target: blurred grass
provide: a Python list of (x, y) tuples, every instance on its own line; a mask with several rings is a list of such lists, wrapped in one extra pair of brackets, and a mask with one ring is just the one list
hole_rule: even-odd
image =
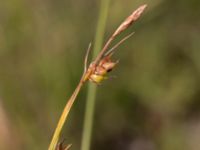
[[(81, 150), (90, 150), (92, 133), (93, 125), (93, 119), (95, 111), (95, 101), (96, 97), (97, 87), (94, 83), (89, 83), (88, 87), (86, 103), (86, 107), (83, 127), (83, 132), (81, 146)], [(93, 57), (92, 57), (93, 59), (97, 56), (100, 51), (102, 47), (104, 35), (106, 24), (107, 16), (109, 8), (109, 5), (110, 1), (108, 0), (101, 0), (100, 8), (99, 12), (99, 16), (97, 26), (95, 40), (94, 44)]]
[[(105, 82), (98, 89), (96, 113), (94, 119), (92, 143), (91, 149), (116, 149), (142, 149), (140, 145), (146, 145), (150, 148), (165, 150), (179, 149), (184, 150), (195, 150), (199, 148), (200, 122), (199, 112), (200, 108), (199, 93), (200, 56), (199, 49), (200, 23), (199, 19), (200, 13), (200, 2), (196, 0), (187, 1), (181, 0), (174, 1), (170, 0), (154, 0), (148, 2), (149, 7), (143, 16), (130, 30), (136, 32), (134, 36), (116, 51), (116, 58), (120, 58), (120, 63), (111, 74), (116, 75), (118, 79), (112, 79)], [(93, 38), (98, 17), (99, 1), (83, 1), (79, 0), (53, 1), (8, 0), (0, 2), (0, 95), (1, 115), (6, 116), (6, 120), (0, 120), (0, 134), (5, 136), (0, 142), (0, 149), (22, 149), (46, 149), (50, 140), (51, 132), (54, 127), (66, 101), (66, 97), (70, 96), (82, 72), (82, 63), (87, 45)], [(63, 135), (66, 139), (66, 143), (73, 143), (73, 149), (80, 149), (85, 101), (85, 90), (84, 88), (71, 114), (69, 122)], [(115, 0), (110, 5), (106, 30), (104, 39), (109, 36), (121, 21), (134, 9), (145, 1)], [(3, 134), (3, 125), (8, 132)]]

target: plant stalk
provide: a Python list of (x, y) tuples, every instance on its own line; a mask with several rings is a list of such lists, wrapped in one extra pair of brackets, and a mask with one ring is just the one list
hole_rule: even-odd
[[(90, 150), (92, 132), (93, 120), (94, 113), (95, 107), (96, 88), (96, 85), (92, 83), (89, 83), (88, 87), (87, 96), (86, 106), (84, 122), (82, 139), (81, 146), (81, 150)], [(101, 49), (102, 47), (105, 30), (106, 23), (110, 0), (101, 0), (100, 12), (99, 15), (96, 32), (94, 48), (93, 55), (92, 57), (95, 58)]]
[(69, 112), (70, 111), (73, 104), (83, 84), (82, 79), (81, 80), (76, 88), (74, 92), (68, 101), (62, 113), (56, 128), (55, 130), (50, 144), (48, 150), (55, 150), (58, 143), (58, 141), (60, 137), (61, 132), (64, 124), (68, 116)]

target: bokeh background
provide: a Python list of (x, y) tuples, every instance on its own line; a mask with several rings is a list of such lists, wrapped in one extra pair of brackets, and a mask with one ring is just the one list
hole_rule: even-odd
[[(145, 3), (149, 5), (142, 17), (126, 33), (136, 31), (135, 35), (119, 48), (114, 57), (121, 60), (110, 76), (117, 76), (106, 81), (98, 87), (92, 139), (92, 150), (196, 150), (200, 149), (200, 65), (200, 1), (196, 0), (115, 0), (111, 0), (107, 19), (105, 41), (126, 16), (140, 5)], [(83, 69), (83, 63), (85, 52), (89, 42), (94, 40), (100, 5), (100, 0), (61, 0), (57, 1), (51, 0), (5, 0), (0, 2), (0, 150), (43, 150), (47, 148), (59, 117), (66, 102), (78, 83)], [(66, 143), (73, 143), (72, 149), (80, 149), (86, 97), (87, 86), (83, 87), (72, 110), (68, 121), (62, 134), (62, 139), (66, 139)]]

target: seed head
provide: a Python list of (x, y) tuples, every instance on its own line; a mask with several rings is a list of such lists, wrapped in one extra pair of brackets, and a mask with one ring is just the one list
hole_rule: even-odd
[(138, 19), (143, 12), (147, 6), (146, 4), (139, 7), (139, 8), (134, 11), (133, 12), (130, 16), (126, 18), (124, 22), (122, 22), (122, 23), (117, 29), (114, 33), (113, 35), (114, 37), (116, 36), (128, 28), (132, 23)]

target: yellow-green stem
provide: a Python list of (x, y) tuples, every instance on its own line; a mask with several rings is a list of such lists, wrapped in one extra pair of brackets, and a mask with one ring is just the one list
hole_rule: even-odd
[(63, 126), (66, 120), (70, 110), (71, 110), (71, 108), (80, 90), (83, 84), (83, 82), (80, 82), (72, 95), (68, 101), (63, 111), (63, 113), (62, 113), (56, 128), (55, 130), (50, 144), (48, 150), (55, 150), (60, 136)]
[[(96, 89), (96, 85), (91, 83), (89, 83), (88, 88), (86, 106), (85, 115), (83, 131), (81, 146), (81, 150), (89, 150), (90, 148), (91, 138), (92, 132), (93, 120), (95, 105)], [(93, 54), (93, 59), (98, 54), (102, 47), (104, 33), (105, 31), (105, 26), (107, 18), (108, 11), (109, 5), (110, 0), (101, 0), (101, 4), (99, 16), (97, 26), (96, 32), (94, 49)]]

